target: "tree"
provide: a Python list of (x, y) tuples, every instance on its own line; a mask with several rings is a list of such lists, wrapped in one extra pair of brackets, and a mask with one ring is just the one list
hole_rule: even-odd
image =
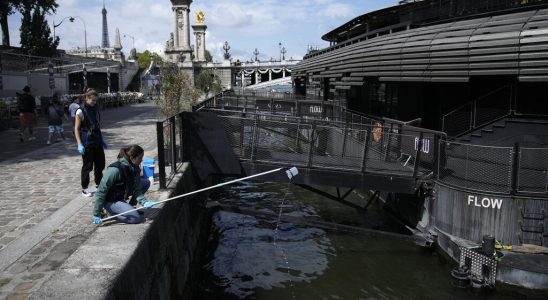
[(213, 60), (211, 53), (206, 49), (205, 52), (205, 56), (206, 62), (212, 62)]
[(215, 94), (219, 93), (222, 89), (221, 84), (219, 78), (215, 76), (215, 75), (211, 69), (205, 69), (200, 72), (195, 81), (196, 87), (204, 93), (207, 99), (211, 90)]
[(8, 20), (8, 16), (19, 10), (20, 14), (24, 14), (24, 9), (30, 7), (36, 7), (47, 13), (55, 13), (56, 9), (58, 5), (55, 0), (0, 0), (0, 25), (2, 32), (2, 46), (10, 46), (10, 40)]
[[(33, 9), (25, 3), (25, 9), (22, 14), (23, 14), (22, 23), (20, 28), (21, 38), (21, 47), (26, 50), (28, 54), (39, 56), (51, 56), (55, 54), (59, 41), (59, 36), (54, 39), (49, 35), (51, 34), (50, 29), (45, 19), (45, 11), (42, 11), (37, 5)], [(32, 10), (32, 16), (30, 15)]]
[(149, 50), (145, 50), (144, 52), (140, 53), (137, 54), (137, 58), (138, 64), (140, 69), (146, 69), (150, 66), (151, 56), (153, 60), (157, 65), (161, 65), (163, 61), (162, 57), (158, 54), (154, 52), (150, 52)]
[(160, 70), (160, 81), (162, 96), (154, 99), (155, 103), (163, 114), (168, 117), (176, 114), (182, 111), (191, 111), (193, 105), (195, 105), (200, 94), (192, 87), (191, 76), (178, 68), (175, 64), (167, 63), (162, 63)]

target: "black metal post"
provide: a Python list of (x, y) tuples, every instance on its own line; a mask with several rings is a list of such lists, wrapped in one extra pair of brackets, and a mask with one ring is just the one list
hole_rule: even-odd
[(185, 115), (185, 113), (181, 113), (181, 115), (182, 121), (181, 119), (182, 128), (181, 128), (183, 133), (182, 135), (183, 139), (182, 146), (183, 150), (183, 154), (182, 161), (185, 162), (190, 162), (191, 160), (191, 154), (192, 148), (190, 123), (188, 119)]
[(419, 136), (419, 138), (416, 153), (415, 157), (415, 161), (413, 171), (413, 177), (416, 177), (418, 173), (418, 169), (420, 165), (420, 160), (423, 144), (423, 132), (421, 132)]
[(246, 118), (245, 107), (243, 113), (241, 113), (241, 118), (239, 123), (240, 125), (239, 131), (240, 133), (240, 159), (242, 159), (244, 155), (244, 144), (245, 126), (245, 116)]
[(362, 162), (361, 171), (362, 173), (366, 171), (367, 162), (367, 158), (369, 147), (370, 142), (371, 144), (372, 128), (373, 127), (369, 127), (370, 131), (369, 132), (365, 131), (366, 136), (364, 139), (364, 146), (362, 156)]
[(345, 156), (347, 140), (348, 130), (348, 121), (346, 121), (344, 129), (343, 140), (342, 150), (341, 157), (343, 157)]
[(176, 144), (176, 129), (175, 116), (169, 118), (170, 134), (170, 139), (171, 145), (170, 143), (171, 159), (171, 170), (173, 174), (176, 172), (177, 156), (176, 158), (177, 153)]
[(296, 148), (295, 148), (297, 153), (301, 153), (300, 146), (300, 125), (302, 121), (301, 118), (299, 118), (298, 123), (296, 135)]
[(387, 136), (388, 141), (386, 143), (386, 147), (384, 153), (384, 159), (385, 161), (389, 161), (390, 159), (389, 153), (391, 145), (391, 140), (392, 140), (391, 136), (393, 132), (393, 129), (394, 123), (390, 123), (390, 128), (388, 133)]
[(441, 156), (440, 149), (440, 137), (437, 133), (434, 136), (434, 145), (433, 164), (433, 175), (435, 179), (438, 179), (439, 175), (440, 157)]
[(396, 153), (397, 157), (400, 157), (402, 153), (401, 151), (402, 149), (402, 130), (403, 126), (402, 124), (398, 124), (398, 128), (397, 145), (398, 153)]
[(184, 130), (183, 123), (183, 114), (182, 111), (179, 115), (179, 140), (180, 144), (179, 151), (179, 155), (181, 162), (184, 162), (185, 161), (184, 148), (184, 137), (183, 130)]
[(258, 133), (259, 129), (258, 125), (259, 119), (258, 121), (259, 116), (257, 115), (256, 115), (252, 129), (252, 133), (251, 156), (251, 160), (254, 161), (256, 160), (257, 150), (257, 146), (258, 140), (257, 142), (258, 137)]
[(513, 150), (512, 172), (511, 183), (511, 192), (513, 195), (517, 194), (519, 186), (519, 182), (520, 154), (520, 148), (519, 143), (516, 142), (514, 145)]
[(310, 167), (308, 168), (312, 167), (313, 154), (314, 150), (315, 138), (316, 125), (314, 122), (312, 125), (312, 131), (309, 140), (309, 154), (307, 166)]
[(163, 126), (163, 122), (156, 122), (157, 140), (158, 161), (159, 171), (159, 181), (160, 189), (166, 189), (166, 179), (165, 164), (164, 145)]

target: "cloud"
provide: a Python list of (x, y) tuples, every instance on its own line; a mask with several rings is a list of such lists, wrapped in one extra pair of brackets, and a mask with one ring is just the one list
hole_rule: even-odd
[(334, 19), (351, 18), (355, 13), (351, 5), (340, 3), (333, 3), (335, 4), (330, 4), (326, 6), (323, 10), (319, 11), (318, 15), (321, 17), (326, 17), (332, 19)]
[[(259, 49), (261, 59), (279, 58), (280, 41), (288, 52), (286, 56), (303, 56), (309, 45), (324, 47), (328, 44), (320, 39), (322, 35), (347, 21), (372, 9), (397, 4), (397, 0), (358, 1), (354, 0), (263, 0), (259, 1), (241, 0), (194, 0), (191, 6), (191, 22), (195, 23), (195, 13), (201, 10), (205, 12), (207, 29), (206, 46), (216, 60), (223, 60), (223, 42), (228, 41), (231, 47), (230, 52), (234, 58), (250, 59), (255, 48)], [(119, 28), (124, 49), (127, 53), (131, 47), (132, 39), (128, 37), (133, 35), (138, 52), (149, 50), (163, 54), (165, 43), (173, 29), (173, 15), (170, 0), (106, 0), (106, 7), (108, 11), (108, 20), (110, 44), (114, 45), (115, 29)], [(54, 20), (57, 24), (63, 17), (79, 15), (86, 23), (88, 46), (100, 45), (102, 37), (102, 0), (81, 1), (77, 0), (57, 0), (59, 7), (56, 14), (46, 17), (51, 25)], [(56, 34), (61, 37), (60, 49), (66, 49), (84, 46), (83, 23), (76, 19), (75, 23), (65, 22), (56, 29)], [(19, 37), (20, 15), (13, 15), (8, 18), (12, 45), (19, 46)], [(191, 40), (195, 39), (191, 31)]]

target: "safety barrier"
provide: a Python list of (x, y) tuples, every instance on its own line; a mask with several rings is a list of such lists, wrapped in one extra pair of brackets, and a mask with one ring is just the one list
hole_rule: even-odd
[(494, 192), (503, 194), (545, 196), (548, 192), (548, 148), (536, 148), (520, 147), (519, 143), (515, 143), (512, 147), (486, 146), (444, 141), (440, 141), (439, 174), (438, 180), (445, 184), (483, 192)]
[[(167, 186), (167, 182), (177, 171), (180, 166), (182, 166), (183, 158), (183, 139), (182, 114), (179, 115), (170, 117), (162, 121), (155, 122), (156, 123), (158, 158), (159, 176), (159, 184), (161, 189), (165, 189)], [(169, 173), (166, 172), (166, 167), (169, 166)]]

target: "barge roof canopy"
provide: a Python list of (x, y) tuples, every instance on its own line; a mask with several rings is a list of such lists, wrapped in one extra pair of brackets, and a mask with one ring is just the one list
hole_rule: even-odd
[(380, 30), (384, 31), (389, 30), (393, 32), (413, 28), (436, 24), (468, 19), (509, 13), (510, 11), (526, 9), (532, 9), (531, 6), (536, 6), (544, 4), (548, 4), (548, 0), (403, 0), (397, 5), (378, 10), (361, 15), (353, 19), (322, 36), (323, 40), (334, 43), (339, 43), (357, 37), (364, 35), (373, 34)]
[[(324, 49), (309, 52), (300, 63), (293, 68), (292, 77), (308, 77), (308, 80), (329, 80), (330, 90), (348, 90), (355, 86), (362, 86), (367, 77), (376, 77), (380, 81), (459, 82), (468, 82), (472, 76), (516, 76), (519, 81), (548, 81), (548, 1), (530, 1), (526, 4), (490, 13), (477, 14), (455, 20), (450, 20), (394, 31), (384, 27), (336, 44)], [(431, 0), (422, 2), (435, 3), (444, 2)], [(453, 3), (467, 3), (468, 0), (457, 1)], [(507, 3), (507, 0), (501, 0), (497, 3)], [(523, 1), (511, 1), (519, 4)], [(494, 2), (486, 0), (482, 2)]]

